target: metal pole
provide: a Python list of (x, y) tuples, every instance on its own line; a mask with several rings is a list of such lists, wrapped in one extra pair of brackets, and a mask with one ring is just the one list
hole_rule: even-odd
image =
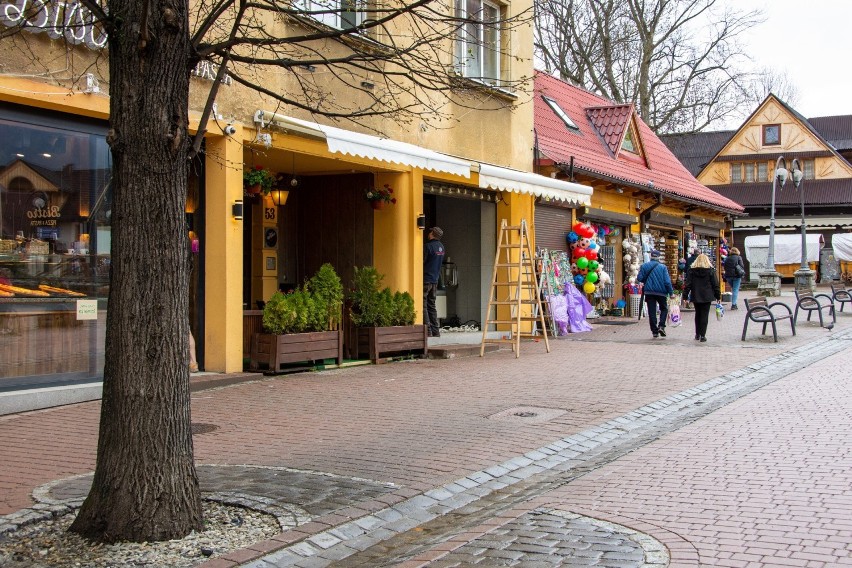
[(803, 171), (801, 170), (797, 159), (793, 159), (791, 166), (793, 182), (800, 193), (801, 213), (801, 263), (800, 270), (809, 270), (807, 255), (807, 250), (806, 227), (804, 201), (804, 193), (802, 184), (804, 176)]
[(785, 174), (783, 177), (781, 185), (782, 187), (786, 181), (786, 161), (783, 156), (779, 156), (776, 162), (775, 168), (773, 172), (773, 176), (771, 200), (771, 209), (770, 228), (768, 250), (767, 264), (766, 271), (775, 272), (774, 246), (775, 226), (775, 202), (776, 182), (779, 177), (779, 168), (781, 163), (784, 163)]

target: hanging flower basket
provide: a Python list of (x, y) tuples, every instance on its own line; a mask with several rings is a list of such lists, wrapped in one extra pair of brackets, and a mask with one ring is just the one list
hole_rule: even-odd
[(244, 180), (244, 186), (246, 193), (250, 195), (267, 194), (272, 190), (276, 180), (275, 174), (259, 165), (244, 170), (243, 176)]
[(397, 199), (393, 195), (393, 190), (388, 184), (384, 184), (384, 186), (380, 188), (369, 188), (365, 190), (365, 196), (375, 210), (379, 210), (383, 208), (386, 203), (395, 204)]

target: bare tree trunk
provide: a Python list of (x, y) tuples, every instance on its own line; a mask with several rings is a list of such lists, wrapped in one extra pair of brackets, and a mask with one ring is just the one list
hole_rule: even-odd
[(158, 4), (148, 0), (110, 0), (108, 7), (114, 26), (109, 35), (111, 129), (108, 139), (114, 160), (112, 225), (111, 276), (106, 333), (104, 382), (97, 464), (92, 488), (71, 530), (96, 541), (156, 541), (177, 538), (202, 527), (200, 494), (193, 460), (188, 367), (188, 251), (184, 212), (187, 189), (189, 63), (191, 59), (186, 0), (167, 0)]

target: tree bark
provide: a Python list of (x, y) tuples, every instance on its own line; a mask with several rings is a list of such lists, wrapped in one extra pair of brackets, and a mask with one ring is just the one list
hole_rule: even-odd
[(108, 7), (112, 26), (109, 38), (110, 104), (111, 129), (108, 138), (113, 158), (113, 188), (111, 273), (106, 332), (104, 380), (97, 462), (92, 488), (70, 530), (96, 541), (156, 541), (179, 538), (202, 526), (200, 490), (193, 460), (188, 365), (188, 246), (184, 212), (187, 190), (189, 63), (191, 59), (187, 0), (167, 0), (157, 3), (147, 0), (109, 0)]

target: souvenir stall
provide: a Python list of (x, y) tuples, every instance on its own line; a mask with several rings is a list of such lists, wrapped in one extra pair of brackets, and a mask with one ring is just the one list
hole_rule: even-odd
[(606, 233), (606, 229), (586, 223), (576, 223), (566, 237), (570, 253), (556, 250), (539, 249), (539, 258), (543, 290), (548, 302), (553, 336), (592, 330), (586, 321), (586, 317), (596, 317), (593, 301), (603, 306), (613, 294), (611, 276), (604, 268), (604, 262), (612, 262), (601, 257), (601, 246), (598, 242), (598, 234)]

